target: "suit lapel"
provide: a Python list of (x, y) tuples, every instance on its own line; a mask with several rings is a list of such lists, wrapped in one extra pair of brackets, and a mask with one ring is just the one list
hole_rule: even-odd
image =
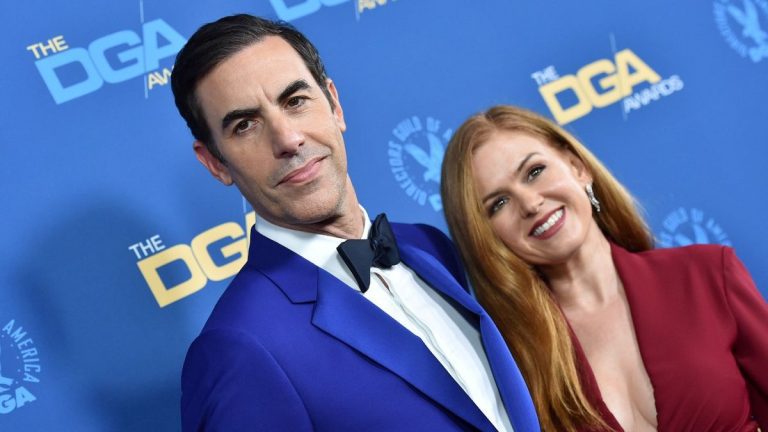
[(321, 270), (319, 278), (317, 303), (312, 321), (317, 327), (327, 332), (400, 377), (421, 392), (464, 420), (481, 430), (493, 430), (492, 426), (471, 400), (418, 337), (411, 333), (356, 291), (351, 289), (329, 274)]
[(266, 238), (253, 230), (248, 265), (260, 270), (281, 289), (293, 303), (316, 302), (311, 320), (315, 326), (356, 350), (401, 378), (422, 393), (479, 430), (494, 431), (492, 425), (418, 337), (414, 335), (361, 295), (328, 273), (284, 247)]
[(540, 431), (535, 409), (526, 384), (506, 344), (496, 326), (491, 319), (478, 303), (460, 286), (450, 274), (435, 258), (421, 250), (403, 243), (398, 238), (402, 260), (426, 282), (436, 290), (455, 302), (477, 317), (482, 341), (495, 380), (515, 432), (536, 432)]
[(304, 303), (316, 301), (317, 293), (317, 283), (319, 268), (292, 251), (260, 234), (254, 227), (251, 232), (251, 243), (249, 249), (249, 257), (246, 267), (252, 267), (263, 273), (267, 277), (294, 303)]

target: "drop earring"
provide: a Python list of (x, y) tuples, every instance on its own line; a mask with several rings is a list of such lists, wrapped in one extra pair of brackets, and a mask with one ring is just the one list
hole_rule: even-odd
[(596, 197), (592, 186), (592, 183), (590, 183), (585, 186), (586, 193), (591, 204), (595, 211), (595, 212), (600, 213), (601, 211), (601, 206), (599, 201)]

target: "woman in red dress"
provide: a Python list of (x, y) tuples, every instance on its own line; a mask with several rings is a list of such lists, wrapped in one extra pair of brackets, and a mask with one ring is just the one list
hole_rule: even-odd
[(462, 254), (478, 297), (499, 326), (529, 385), (544, 431), (755, 431), (768, 428), (768, 306), (731, 248), (721, 246), (701, 245), (669, 249), (653, 249), (653, 236), (638, 212), (629, 193), (587, 149), (566, 131), (539, 115), (516, 107), (498, 106), (469, 119), (456, 131), (445, 154), (442, 177), (442, 196), (449, 228)]

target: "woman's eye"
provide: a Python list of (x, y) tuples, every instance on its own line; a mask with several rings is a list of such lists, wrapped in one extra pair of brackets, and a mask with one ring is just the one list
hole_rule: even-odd
[(533, 180), (537, 177), (544, 171), (545, 167), (541, 165), (539, 165), (534, 167), (528, 172), (527, 179), (529, 182)]
[(502, 197), (493, 202), (493, 203), (490, 209), (490, 211), (491, 215), (492, 215), (499, 211), (505, 205), (510, 201), (507, 197)]

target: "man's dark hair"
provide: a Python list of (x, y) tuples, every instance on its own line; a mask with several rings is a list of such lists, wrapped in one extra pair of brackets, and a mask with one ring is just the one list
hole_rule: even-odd
[(326, 71), (318, 52), (314, 45), (301, 33), (289, 24), (282, 21), (273, 21), (245, 14), (240, 14), (222, 18), (216, 21), (204, 25), (196, 31), (177, 55), (171, 79), (171, 84), (176, 106), (196, 139), (202, 142), (217, 159), (224, 161), (222, 156), (212, 138), (211, 131), (206, 122), (195, 92), (199, 82), (218, 65), (241, 50), (258, 42), (268, 36), (279, 36), (295, 49), (334, 109), (333, 102), (328, 88)]

